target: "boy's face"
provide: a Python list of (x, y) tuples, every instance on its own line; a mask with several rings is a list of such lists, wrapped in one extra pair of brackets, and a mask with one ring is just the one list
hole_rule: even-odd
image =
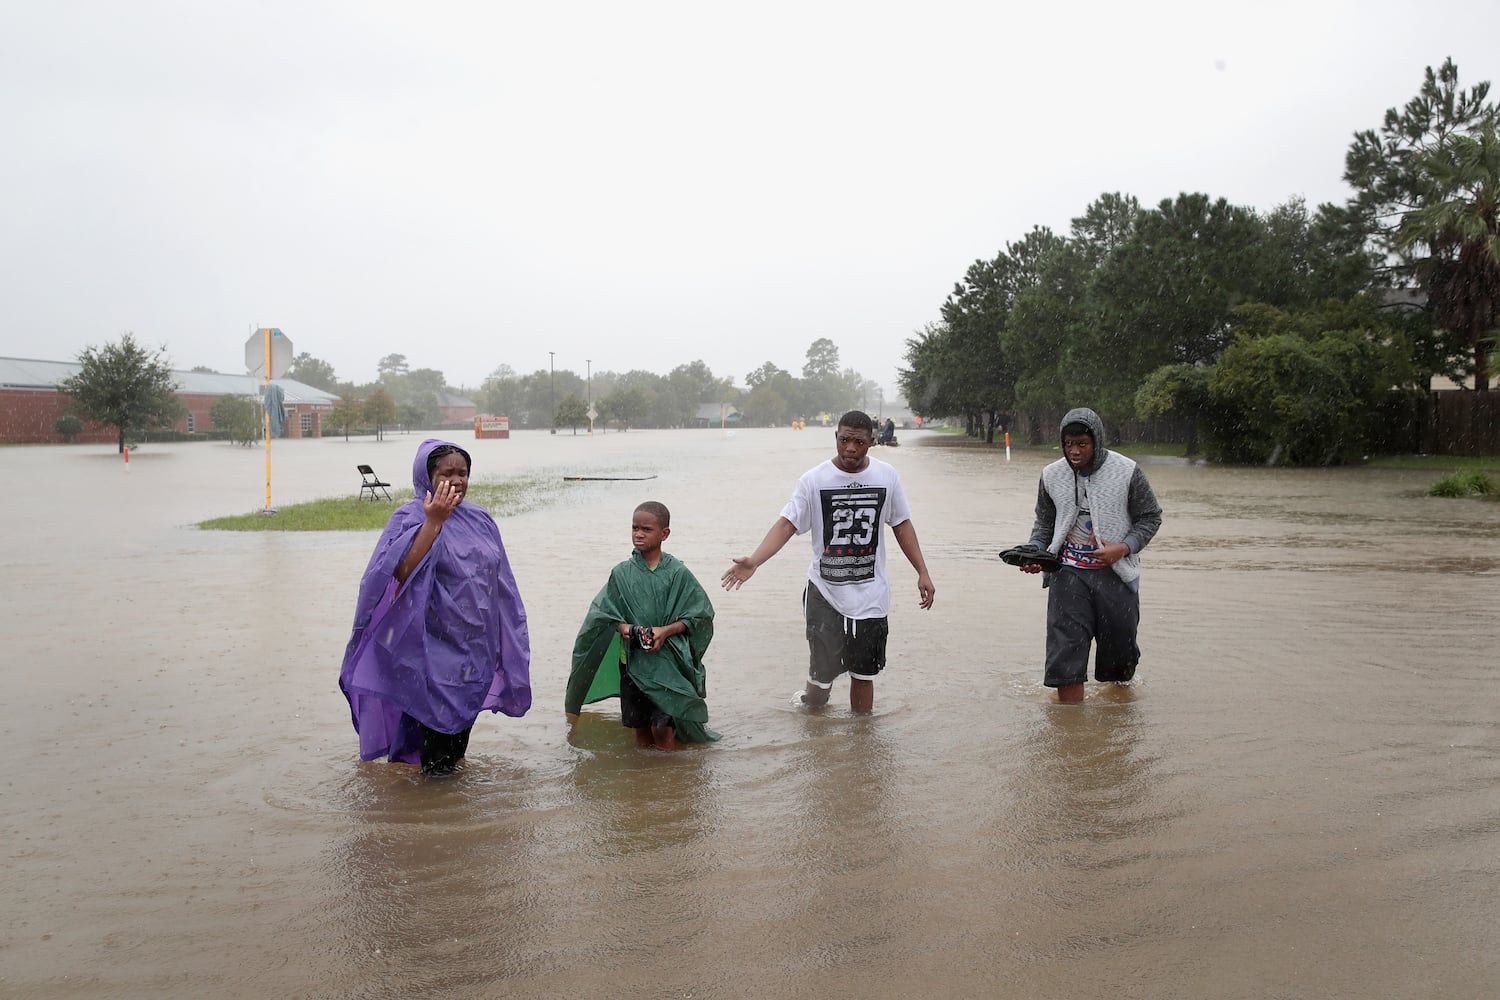
[(1065, 435), (1062, 439), (1063, 450), (1071, 467), (1076, 469), (1086, 467), (1092, 460), (1095, 448), (1093, 438), (1085, 433), (1077, 435)]
[(652, 513), (638, 510), (633, 513), (631, 534), (633, 547), (644, 555), (658, 550), (670, 534), (670, 528), (661, 526), (657, 517)]
[(873, 442), (873, 436), (870, 431), (840, 425), (836, 430), (836, 444), (837, 452), (834, 464), (843, 472), (859, 472), (867, 465), (867, 452)]

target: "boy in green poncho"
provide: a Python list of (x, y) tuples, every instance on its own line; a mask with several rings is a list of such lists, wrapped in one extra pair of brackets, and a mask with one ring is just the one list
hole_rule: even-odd
[(663, 504), (647, 500), (633, 511), (631, 534), (634, 551), (630, 558), (614, 567), (606, 584), (594, 599), (575, 642), (564, 707), (572, 723), (584, 704), (619, 696), (623, 726), (636, 730), (636, 746), (673, 750), (682, 742), (708, 742), (720, 737), (706, 726), (704, 654), (712, 638), (714, 610), (706, 593), (686, 566), (660, 548), (670, 533), (670, 512)]

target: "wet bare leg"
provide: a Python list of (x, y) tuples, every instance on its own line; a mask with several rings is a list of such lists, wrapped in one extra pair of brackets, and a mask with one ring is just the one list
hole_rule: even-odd
[(655, 746), (655, 742), (653, 738), (653, 732), (651, 727), (637, 727), (634, 729), (635, 737), (635, 743), (638, 748), (649, 748)]
[(872, 680), (866, 680), (851, 678), (850, 695), (850, 701), (851, 711), (856, 714), (869, 714), (873, 712), (874, 692), (874, 684)]
[(1084, 700), (1084, 683), (1078, 683), (1061, 686), (1056, 689), (1058, 702), (1064, 704), (1081, 704)]
[(654, 726), (649, 728), (650, 740), (646, 745), (665, 751), (674, 751), (680, 748), (675, 738), (675, 730), (672, 725)]
[(825, 689), (809, 681), (805, 684), (804, 703), (808, 708), (819, 708), (827, 704), (830, 696), (830, 689)]

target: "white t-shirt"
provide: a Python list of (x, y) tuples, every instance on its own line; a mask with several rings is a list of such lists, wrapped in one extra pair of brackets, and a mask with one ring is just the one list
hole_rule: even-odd
[(897, 525), (910, 519), (909, 505), (894, 467), (870, 458), (866, 467), (858, 473), (842, 472), (831, 459), (801, 475), (781, 515), (793, 525), (797, 534), (811, 533), (813, 557), (809, 569), (809, 579), (835, 609), (848, 618), (862, 619), (888, 616), (890, 592), (881, 524)]

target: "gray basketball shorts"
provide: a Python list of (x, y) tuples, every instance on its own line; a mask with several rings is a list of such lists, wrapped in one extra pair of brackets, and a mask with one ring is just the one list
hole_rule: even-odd
[(889, 628), (888, 617), (856, 619), (846, 617), (830, 605), (815, 585), (809, 583), (804, 592), (804, 609), (810, 653), (809, 680), (821, 688), (829, 688), (838, 676), (846, 672), (855, 679), (872, 680), (884, 669)]

